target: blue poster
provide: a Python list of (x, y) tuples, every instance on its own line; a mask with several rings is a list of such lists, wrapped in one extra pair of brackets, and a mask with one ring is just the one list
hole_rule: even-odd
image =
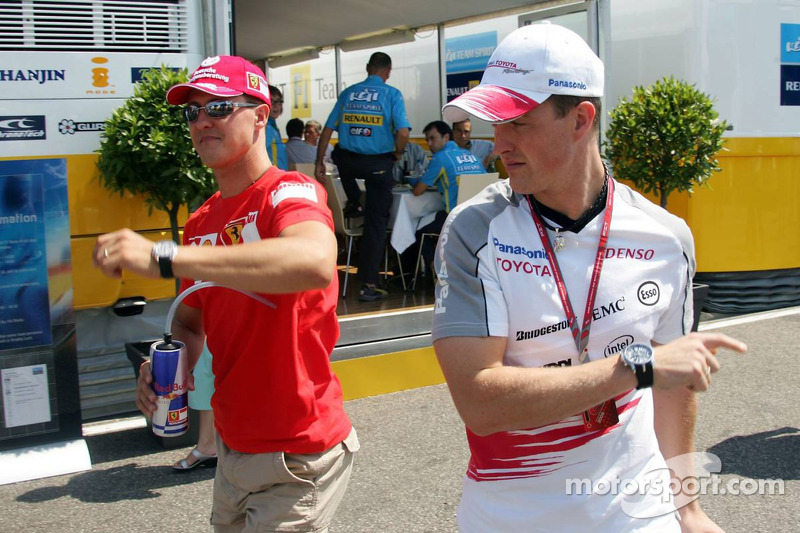
[(474, 71), (483, 71), (497, 45), (497, 31), (483, 33), (445, 39), (446, 74), (453, 74)]
[(780, 105), (785, 106), (800, 106), (800, 24), (795, 24), (781, 23), (781, 39), (780, 92)]
[(479, 84), (486, 66), (497, 45), (497, 33), (493, 31), (465, 36), (445, 39), (446, 76), (446, 97), (448, 102), (459, 96), (473, 87)]
[(781, 23), (781, 64), (792, 63), (800, 64), (800, 24), (795, 24)]
[[(72, 312), (71, 283), (52, 283), (65, 275), (71, 278), (67, 208), (66, 165), (62, 158), (18, 161), (0, 161), (0, 350), (24, 348), (52, 344), (52, 323), (63, 323)], [(55, 284), (53, 294), (49, 287)]]

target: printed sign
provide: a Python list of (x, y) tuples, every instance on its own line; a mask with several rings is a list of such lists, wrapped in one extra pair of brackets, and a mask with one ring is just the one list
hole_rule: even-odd
[(800, 24), (793, 24), (781, 23), (781, 51), (780, 55), (781, 59), (780, 72), (780, 105), (785, 106), (796, 106), (800, 105)]

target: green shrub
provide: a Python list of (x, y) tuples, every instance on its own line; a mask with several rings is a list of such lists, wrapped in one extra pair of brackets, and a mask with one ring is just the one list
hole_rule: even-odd
[(693, 192), (693, 185), (705, 185), (712, 172), (720, 170), (716, 156), (723, 147), (723, 133), (728, 125), (723, 121), (719, 121), (711, 99), (692, 85), (669, 77), (658, 81), (648, 88), (636, 86), (630, 100), (623, 98), (610, 114), (610, 122), (604, 143), (604, 155), (613, 168), (615, 177), (631, 181), (639, 189), (647, 193), (654, 192), (658, 194), (661, 206), (666, 208), (668, 195), (675, 190)]
[(188, 78), (186, 69), (176, 71), (162, 65), (160, 69), (152, 69), (144, 73), (142, 81), (136, 84), (134, 95), (126, 100), (105, 123), (105, 129), (102, 135), (98, 163), (101, 185), (121, 195), (127, 192), (143, 196), (152, 213), (153, 208), (168, 212), (174, 241), (180, 242), (178, 230), (178, 211), (182, 205), (189, 206), (210, 196), (217, 189), (212, 171), (203, 165), (194, 150), (187, 126), (178, 107), (167, 104), (165, 97), (168, 88), (175, 84), (185, 82)]

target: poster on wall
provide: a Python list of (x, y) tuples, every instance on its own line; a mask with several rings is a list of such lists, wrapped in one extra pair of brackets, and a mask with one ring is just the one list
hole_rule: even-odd
[(489, 59), (497, 46), (497, 32), (493, 31), (445, 39), (446, 78), (447, 82), (447, 102), (451, 101), (473, 87), (479, 84)]
[(0, 291), (0, 397), (2, 420), (0, 427), (0, 449), (29, 443), (80, 436), (80, 412), (72, 289), (70, 234), (69, 230), (66, 159), (0, 160)]
[(780, 81), (781, 85), (780, 92), (780, 105), (785, 106), (800, 106), (800, 24), (795, 24), (781, 23), (781, 50)]

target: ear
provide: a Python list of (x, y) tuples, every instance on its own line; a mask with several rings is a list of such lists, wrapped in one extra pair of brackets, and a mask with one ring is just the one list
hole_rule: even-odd
[(577, 138), (580, 138), (593, 131), (593, 125), (597, 112), (595, 107), (590, 101), (584, 101), (579, 103), (573, 111), (575, 114), (575, 133)]
[(257, 128), (265, 128), (269, 119), (270, 113), (270, 108), (267, 104), (263, 104), (255, 109), (256, 120), (255, 124)]

